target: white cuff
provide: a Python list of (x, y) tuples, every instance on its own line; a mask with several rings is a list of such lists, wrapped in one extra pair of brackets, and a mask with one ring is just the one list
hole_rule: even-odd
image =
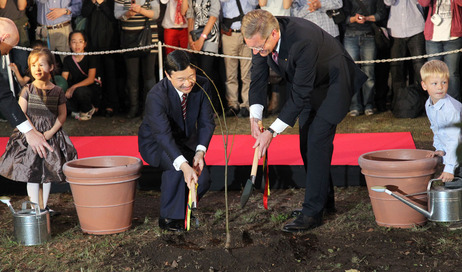
[(270, 128), (274, 130), (275, 132), (279, 134), (285, 130), (288, 126), (289, 125), (285, 123), (278, 118), (271, 124)]
[(208, 149), (204, 146), (199, 144), (196, 148), (196, 152), (201, 151), (205, 152), (204, 153), (204, 158), (207, 150)]
[(174, 159), (173, 165), (176, 171), (181, 171), (180, 167), (185, 161), (187, 164), (187, 161), (183, 155), (178, 156), (175, 160)]
[(17, 128), (20, 132), (24, 134), (28, 132), (33, 129), (33, 127), (29, 120), (27, 120), (23, 122), (17, 126)]
[(259, 104), (254, 104), (250, 106), (249, 109), (250, 115), (249, 113), (250, 118), (254, 118), (257, 119), (262, 120), (263, 114), (263, 109), (264, 109), (263, 105)]

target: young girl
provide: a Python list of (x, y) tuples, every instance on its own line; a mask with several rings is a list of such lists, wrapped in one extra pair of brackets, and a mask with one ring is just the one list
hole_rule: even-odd
[(51, 186), (50, 182), (64, 182), (65, 178), (62, 170), (63, 163), (77, 158), (77, 152), (68, 136), (61, 128), (66, 119), (66, 98), (61, 88), (50, 82), (51, 74), (54, 68), (54, 58), (50, 51), (42, 48), (33, 50), (28, 57), (28, 65), (34, 81), (23, 88), (19, 98), (20, 107), (37, 130), (42, 133), (54, 151), (49, 153), (42, 159), (29, 147), (24, 134), (15, 129), (7, 144), (5, 152), (0, 159), (0, 175), (16, 181), (27, 182), (27, 192), (32, 202), (39, 203), (40, 184), (43, 184), (43, 207), (46, 207)]
[[(95, 83), (97, 60), (93, 55), (72, 55), (64, 58), (62, 75), (67, 81), (69, 86), (65, 94), (68, 101), (68, 106), (73, 116), (82, 121), (90, 120), (92, 116), (98, 109), (101, 93), (101, 88), (97, 85)], [(84, 53), (87, 45), (87, 39), (85, 34), (80, 31), (75, 31), (69, 34), (69, 42), (72, 52), (77, 53)], [(75, 113), (80, 112), (78, 115)]]

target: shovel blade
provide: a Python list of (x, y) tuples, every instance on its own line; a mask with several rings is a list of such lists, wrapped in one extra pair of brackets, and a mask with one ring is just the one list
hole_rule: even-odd
[(246, 204), (249, 199), (251, 194), (253, 190), (253, 183), (251, 179), (248, 179), (242, 193), (240, 201), (241, 207), (241, 208), (245, 207)]

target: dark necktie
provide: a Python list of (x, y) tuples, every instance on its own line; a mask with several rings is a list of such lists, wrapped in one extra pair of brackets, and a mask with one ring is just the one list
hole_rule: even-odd
[(278, 54), (275, 50), (273, 53), (272, 51), (272, 58), (274, 62), (278, 65)]
[(183, 118), (185, 121), (186, 117), (186, 110), (187, 98), (187, 94), (183, 94), (182, 97), (181, 105)]

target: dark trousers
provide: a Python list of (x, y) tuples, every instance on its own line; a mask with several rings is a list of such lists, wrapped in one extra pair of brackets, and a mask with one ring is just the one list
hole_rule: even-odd
[(92, 105), (95, 107), (99, 107), (100, 98), (101, 92), (100, 87), (94, 84), (82, 87), (76, 88), (73, 94), (72, 98), (67, 100), (67, 107), (68, 113), (73, 112), (82, 112), (86, 113), (92, 109)]
[[(184, 179), (183, 172), (181, 171), (176, 171), (173, 166), (172, 162), (165, 152), (163, 152), (161, 160), (161, 167), (163, 171), (162, 176), (161, 190), (160, 207), (160, 217), (172, 219), (185, 219), (187, 199), (189, 191)], [(210, 175), (206, 166), (205, 166), (199, 178), (198, 183), (197, 194), (199, 199), (207, 192), (210, 186)], [(185, 155), (186, 159), (191, 162), (195, 152), (188, 152), (191, 154)]]
[(119, 100), (117, 82), (117, 78), (116, 63), (115, 58), (117, 57), (113, 54), (106, 54), (100, 56), (100, 63), (99, 70), (102, 77), (102, 84), (103, 82), (102, 91), (102, 108), (108, 108), (117, 109), (119, 105)]
[[(157, 60), (157, 53), (150, 53), (145, 56), (141, 57), (125, 57), (126, 67), (126, 87), (127, 93), (129, 97), (130, 103), (130, 107), (133, 107), (137, 109), (140, 101), (141, 100), (141, 105), (144, 106), (145, 101), (147, 94), (151, 88), (155, 85), (156, 81), (155, 68)], [(141, 77), (143, 85), (142, 91), (140, 91), (139, 85), (140, 77)], [(139, 99), (141, 92), (141, 99)]]
[[(197, 72), (200, 75), (202, 75), (211, 79), (215, 84), (217, 87), (218, 79), (218, 75), (217, 70), (215, 66), (215, 57), (210, 56), (201, 54), (194, 54), (198, 67), (204, 71), (202, 73), (202, 71), (198, 69)], [(212, 88), (211, 96), (212, 104), (216, 111), (219, 113), (221, 112), (220, 102), (219, 101), (218, 94), (218, 90), (215, 90), (211, 84)]]
[[(409, 50), (409, 56), (414, 56), (425, 55), (425, 40), (423, 32), (407, 38), (393, 38), (393, 44), (391, 50), (391, 58), (397, 58), (406, 57)], [(396, 62), (391, 62), (390, 67), (392, 79), (392, 89), (395, 95), (398, 89), (406, 87), (407, 78), (407, 74), (405, 71), (405, 62), (401, 61)], [(425, 59), (414, 59), (412, 61), (413, 73), (414, 71), (413, 77), (414, 81), (409, 83), (409, 85), (415, 84), (416, 86), (420, 86), (421, 79), (420, 74), (420, 70), (424, 63), (425, 63)]]
[(311, 111), (306, 107), (301, 113), (299, 118), (300, 140), (300, 150), (307, 174), (306, 175), (306, 182), (305, 197), (302, 210), (303, 214), (310, 216), (322, 215), (322, 212), (327, 202), (333, 201), (333, 185), (330, 173), (330, 168), (333, 151), (333, 142), (337, 125), (332, 124), (317, 115), (315, 111)]

